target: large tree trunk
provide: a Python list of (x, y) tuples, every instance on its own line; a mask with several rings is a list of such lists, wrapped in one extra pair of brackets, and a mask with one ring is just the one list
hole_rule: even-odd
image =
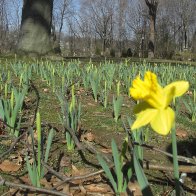
[(53, 0), (23, 0), (22, 18), (20, 34), (18, 49), (20, 52), (40, 54), (45, 54), (51, 51), (52, 51), (51, 36), (52, 13), (53, 5)]
[(150, 24), (150, 33), (149, 37), (148, 50), (148, 58), (154, 58), (155, 48), (155, 30), (156, 16), (158, 4), (158, 0), (145, 0), (146, 4), (147, 5), (149, 10)]

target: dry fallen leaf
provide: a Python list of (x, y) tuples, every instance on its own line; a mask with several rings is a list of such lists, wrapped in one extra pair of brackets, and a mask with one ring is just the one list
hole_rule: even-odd
[(176, 135), (181, 138), (187, 137), (188, 134), (187, 133), (185, 130), (177, 129), (176, 131)]
[(0, 119), (0, 135), (4, 135), (5, 133), (5, 128), (6, 128), (4, 123), (2, 119)]
[(81, 141), (87, 140), (87, 141), (91, 142), (95, 140), (95, 135), (91, 132), (90, 132), (83, 134), (81, 137)]
[(192, 95), (194, 93), (191, 91), (187, 91), (186, 94), (188, 95)]
[(101, 148), (100, 151), (107, 154), (112, 153), (112, 149), (110, 148), (111, 149), (107, 148)]
[(71, 166), (71, 158), (67, 156), (63, 156), (61, 159), (60, 163), (60, 167), (67, 167)]
[(18, 189), (14, 188), (10, 188), (8, 193), (10, 194), (8, 195), (16, 195), (16, 194), (18, 191)]
[(96, 104), (90, 103), (90, 102), (86, 104), (89, 106), (96, 106)]
[[(33, 135), (35, 141), (37, 141), (38, 135), (37, 136), (37, 131), (35, 131), (37, 130), (33, 131)], [(32, 144), (32, 136), (30, 135), (29, 134), (27, 141), (28, 139), (28, 143), (31, 144)]]
[(128, 188), (130, 192), (131, 192), (133, 196), (142, 196), (142, 193), (138, 183), (136, 182), (129, 182), (128, 184)]
[(40, 179), (40, 184), (44, 186), (43, 187), (47, 188), (51, 188), (52, 187), (50, 182), (48, 182), (45, 178), (41, 178), (43, 179)]
[(63, 187), (63, 188), (62, 192), (66, 194), (70, 195), (70, 184), (68, 183), (65, 184), (60, 187), (64, 186)]
[(20, 154), (19, 152), (17, 155), (15, 154), (10, 155), (10, 159), (14, 161), (13, 162), (17, 164), (17, 165), (21, 165), (23, 162), (23, 158)]
[(72, 174), (73, 176), (78, 175), (80, 175), (80, 172), (77, 168), (77, 167), (72, 164)]
[(52, 176), (50, 180), (50, 182), (53, 187), (57, 185), (58, 185), (61, 180), (56, 177), (57, 176)]
[[(89, 173), (91, 172), (84, 168), (80, 169), (79, 169), (75, 166), (72, 164), (72, 172), (71, 170), (72, 176), (79, 176), (84, 175)], [(80, 180), (74, 180), (73, 183), (76, 184), (80, 184), (86, 180), (84, 179)]]
[(87, 191), (86, 190), (82, 184), (79, 184), (79, 187), (82, 194), (86, 195)]
[(15, 172), (19, 170), (21, 166), (22, 165), (17, 165), (16, 163), (12, 162), (8, 161), (10, 160), (7, 160), (3, 161), (0, 165), (0, 170), (4, 171), (5, 172)]
[(89, 192), (98, 192), (96, 193), (100, 192), (98, 193), (104, 193), (111, 192), (112, 189), (111, 188), (109, 185), (101, 183), (97, 184), (90, 184), (85, 186), (86, 191)]
[(26, 184), (31, 185), (31, 180), (30, 180), (28, 175), (25, 175), (20, 177), (20, 181), (21, 181)]

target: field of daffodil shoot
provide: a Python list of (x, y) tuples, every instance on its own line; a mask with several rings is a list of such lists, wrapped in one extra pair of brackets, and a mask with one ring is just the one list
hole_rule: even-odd
[(119, 63), (107, 60), (100, 62), (74, 60), (66, 61), (38, 60), (20, 60), (16, 57), (8, 60), (0, 58), (0, 195), (48, 195), (73, 196), (92, 195), (102, 196), (123, 195), (127, 196), (154, 195), (166, 196), (173, 195), (195, 195), (196, 190), (196, 65), (189, 63), (156, 63), (144, 61), (134, 62), (130, 59), (122, 59)]

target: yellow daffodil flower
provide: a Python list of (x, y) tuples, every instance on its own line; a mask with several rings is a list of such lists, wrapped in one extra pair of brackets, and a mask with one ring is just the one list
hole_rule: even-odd
[(139, 104), (135, 106), (134, 111), (137, 117), (131, 128), (133, 130), (141, 127), (150, 123), (153, 130), (162, 135), (167, 135), (170, 131), (173, 125), (175, 117), (175, 112), (168, 106), (174, 98), (183, 95), (187, 91), (189, 87), (189, 83), (186, 81), (179, 81), (173, 82), (165, 87), (164, 88), (160, 86), (157, 80), (157, 76), (153, 73), (149, 71), (147, 71), (144, 76), (144, 80), (141, 80), (139, 76), (133, 80), (132, 86), (130, 89), (130, 95), (136, 100), (141, 100)]

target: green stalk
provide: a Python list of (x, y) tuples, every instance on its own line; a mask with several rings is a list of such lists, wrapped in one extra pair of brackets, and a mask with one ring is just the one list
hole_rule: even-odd
[(73, 84), (71, 90), (72, 97), (71, 104), (73, 109), (75, 109), (75, 101), (76, 103), (75, 98), (75, 89)]
[(180, 195), (180, 189), (179, 174), (179, 168), (178, 164), (177, 151), (177, 144), (176, 137), (176, 133), (175, 124), (174, 127), (172, 129), (172, 147), (173, 159), (174, 175), (175, 181), (175, 185), (176, 195)]
[(62, 92), (64, 92), (65, 81), (65, 77), (63, 75), (62, 77)]
[(107, 106), (107, 81), (105, 81), (104, 95), (104, 108), (108, 107)]
[(39, 111), (38, 110), (36, 117), (36, 123), (37, 133), (38, 147), (38, 153), (37, 157), (38, 167), (38, 175), (40, 178), (41, 174), (41, 119)]
[(23, 72), (20, 77), (19, 86), (21, 87), (22, 86), (23, 78)]
[(6, 81), (5, 86), (5, 92), (4, 90), (5, 94), (5, 99), (7, 99), (8, 91), (8, 85)]
[(14, 108), (14, 90), (12, 88), (11, 97), (11, 101), (10, 99), (11, 106), (11, 110), (15, 109)]
[(11, 79), (11, 75), (9, 70), (8, 72), (8, 76), (7, 80), (9, 83)]
[(120, 96), (120, 81), (118, 81), (117, 86), (117, 97)]

